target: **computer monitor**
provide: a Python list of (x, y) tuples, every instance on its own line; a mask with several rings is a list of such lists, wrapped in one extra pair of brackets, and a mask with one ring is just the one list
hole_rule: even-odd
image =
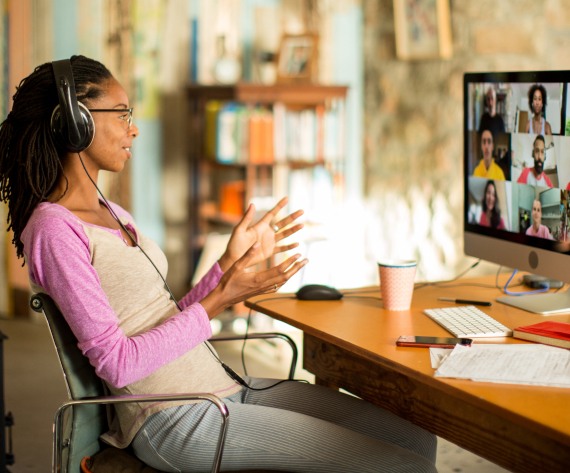
[[(570, 71), (536, 71), (532, 72), (505, 72), (465, 73), (464, 78), (464, 246), (465, 254), (495, 263), (549, 278), (570, 282), (570, 100), (569, 95)], [(545, 314), (570, 312), (570, 293), (565, 290), (555, 293), (519, 296), (511, 295), (497, 298), (502, 302), (534, 312)]]

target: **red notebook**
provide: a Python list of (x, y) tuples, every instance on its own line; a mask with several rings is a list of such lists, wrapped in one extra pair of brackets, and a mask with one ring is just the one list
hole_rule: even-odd
[(548, 321), (530, 325), (518, 327), (513, 329), (513, 337), (517, 338), (541, 343), (566, 348), (570, 348), (570, 323), (551, 321)]

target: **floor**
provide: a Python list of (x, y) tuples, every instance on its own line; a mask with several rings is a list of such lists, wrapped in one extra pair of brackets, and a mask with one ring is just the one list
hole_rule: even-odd
[[(4, 374), (5, 410), (13, 414), (12, 440), (15, 463), (7, 468), (12, 473), (40, 473), (49, 471), (51, 462), (52, 421), (55, 410), (67, 397), (62, 377), (53, 346), (44, 322), (35, 314), (29, 317), (19, 317), (12, 319), (0, 319), (0, 331), (8, 338), (3, 342), (4, 356)], [(499, 473), (505, 470), (440, 438), (437, 464), (439, 473)], [(262, 376), (285, 376), (288, 362), (285, 348), (272, 347), (264, 341), (248, 350), (247, 363), (250, 374)], [(227, 363), (235, 368), (241, 366), (240, 353), (241, 343), (217, 348)], [(277, 331), (287, 329), (292, 337), (300, 342), (300, 334), (285, 326), (278, 326)], [(296, 377), (311, 380), (311, 374), (297, 368)]]

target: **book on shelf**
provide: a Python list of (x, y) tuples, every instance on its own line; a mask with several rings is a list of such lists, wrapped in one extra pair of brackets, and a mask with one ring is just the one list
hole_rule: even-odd
[(274, 142), (273, 119), (273, 114), (268, 110), (261, 108), (257, 108), (252, 110), (249, 116), (249, 162), (257, 164), (270, 164), (274, 162)]
[(228, 102), (223, 105), (217, 113), (216, 128), (216, 160), (221, 163), (229, 164), (237, 162), (239, 146), (236, 139), (238, 121), (237, 118), (237, 112), (239, 105), (233, 102)]
[(530, 325), (518, 327), (513, 329), (513, 337), (559, 347), (566, 348), (570, 348), (570, 323), (551, 321), (546, 321)]
[(280, 103), (275, 103), (273, 107), (273, 147), (274, 161), (277, 163), (282, 163), (287, 161), (286, 139), (284, 134), (287, 110), (284, 104)]
[(218, 114), (223, 104), (219, 101), (212, 100), (207, 103), (205, 107), (205, 127), (204, 150), (205, 154), (208, 159), (215, 160), (217, 147), (217, 126)]
[(300, 112), (299, 130), (298, 134), (299, 140), (299, 157), (302, 161), (309, 162), (315, 162), (317, 157), (316, 152), (317, 135), (316, 130), (316, 114), (314, 109), (306, 109)]
[(250, 112), (248, 108), (242, 105), (241, 105), (236, 108), (236, 124), (234, 140), (235, 140), (237, 152), (235, 162), (239, 164), (247, 164), (249, 157), (249, 152), (250, 130), (249, 124), (250, 118)]

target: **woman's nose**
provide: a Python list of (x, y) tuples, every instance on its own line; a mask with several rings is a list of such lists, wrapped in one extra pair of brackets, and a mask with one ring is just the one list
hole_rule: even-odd
[(139, 135), (139, 130), (135, 123), (133, 122), (130, 126), (128, 130), (128, 132), (131, 136), (136, 137)]

